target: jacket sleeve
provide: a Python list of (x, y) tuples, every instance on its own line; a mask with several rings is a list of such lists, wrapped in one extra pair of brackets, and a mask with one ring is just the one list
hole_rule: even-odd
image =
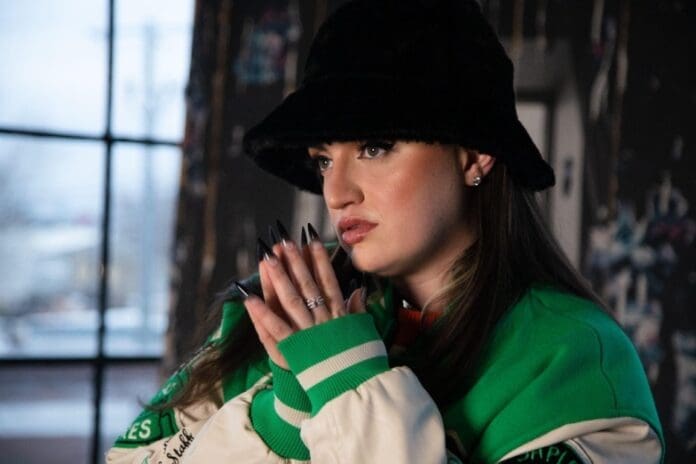
[(376, 330), (371, 314), (357, 314), (336, 319), (299, 332), (280, 343), (279, 348), (311, 401), (311, 417), (302, 423), (301, 436), (310, 451), (312, 462), (324, 464), (361, 462), (366, 464), (387, 462), (412, 463), (448, 463), (442, 418), (435, 404), (411, 371), (404, 367), (389, 369), (385, 347)]
[[(299, 332), (286, 340), (281, 347), (293, 370), (287, 372), (271, 364), (272, 375), (260, 379), (253, 387), (229, 400), (219, 408), (212, 404), (197, 405), (198, 411), (169, 411), (155, 417), (141, 415), (107, 454), (108, 464), (145, 463), (193, 464), (218, 462), (261, 463), (313, 463), (361, 462), (448, 463), (442, 420), (438, 410), (413, 373), (407, 368), (389, 369), (384, 345), (377, 333), (370, 314), (348, 316)], [(168, 424), (167, 419), (176, 426), (154, 430), (151, 424)], [(177, 385), (165, 385), (164, 392), (173, 391)]]
[[(323, 464), (338, 463), (433, 463), (460, 462), (453, 457), (449, 458), (445, 448), (444, 428), (438, 410), (413, 373), (406, 368), (389, 369), (384, 346), (375, 329), (370, 315), (363, 314), (343, 317), (297, 333), (279, 344), (290, 365), (292, 372), (280, 372), (274, 366), (273, 379), (252, 389), (227, 403), (203, 426), (185, 455), (182, 463), (191, 464), (222, 462), (237, 462), (246, 464), (311, 462)], [(298, 403), (284, 393), (288, 386), (280, 383), (295, 378), (296, 388), (306, 393), (307, 403)], [(298, 441), (307, 448), (305, 454), (296, 446)]]
[(195, 403), (184, 409), (172, 408), (157, 408), (157, 406), (168, 402), (185, 383), (187, 379), (186, 368), (178, 370), (165, 384), (161, 389), (152, 399), (149, 404), (117, 440), (106, 455), (106, 463), (111, 464), (177, 462), (207, 419), (215, 413), (217, 407), (212, 401), (204, 400)]
[[(206, 423), (219, 414), (219, 403), (210, 399), (202, 398), (183, 409), (161, 407), (175, 396), (189, 380), (189, 373), (191, 366), (225, 340), (233, 329), (245, 314), (245, 309), (238, 299), (227, 301), (223, 306), (222, 320), (219, 327), (208, 339), (202, 350), (168, 379), (157, 394), (150, 400), (149, 404), (116, 441), (106, 455), (106, 462), (110, 464), (151, 463), (176, 463), (183, 462), (183, 456)], [(246, 391), (268, 374), (265, 358), (237, 370), (220, 381), (219, 389), (220, 395), (223, 399), (233, 398)]]
[(506, 454), (500, 462), (506, 464), (511, 463), (562, 462), (566, 464), (586, 464), (599, 463), (622, 464), (656, 464), (662, 461), (662, 447), (659, 437), (649, 424), (639, 419), (629, 416), (583, 421), (565, 425), (549, 432), (529, 442)]

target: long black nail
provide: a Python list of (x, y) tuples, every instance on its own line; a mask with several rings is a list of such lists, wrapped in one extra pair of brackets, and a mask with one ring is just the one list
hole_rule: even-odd
[(301, 246), (303, 247), (307, 245), (307, 235), (304, 226), (301, 229)]
[(286, 229), (283, 225), (280, 220), (276, 221), (278, 231), (282, 240), (285, 242), (286, 241), (291, 241), (290, 235), (289, 234)]
[(268, 246), (261, 238), (258, 238), (257, 243), (257, 258), (259, 262), (263, 259), (268, 259), (273, 255), (273, 252)]
[(240, 293), (242, 294), (245, 299), (249, 297), (252, 293), (251, 291), (238, 281), (234, 281), (235, 285)]
[(313, 227), (311, 223), (307, 223), (307, 228), (309, 235), (310, 240), (314, 241), (315, 240), (320, 240), (320, 238), (314, 227)]
[(273, 245), (277, 243), (278, 243), (279, 239), (275, 231), (272, 226), (269, 226), (268, 229), (269, 237), (272, 244)]

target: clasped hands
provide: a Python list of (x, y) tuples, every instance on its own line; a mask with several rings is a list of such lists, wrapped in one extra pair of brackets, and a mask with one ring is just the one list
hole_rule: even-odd
[(311, 224), (308, 225), (310, 239), (306, 244), (304, 229), (302, 233), (303, 239), (299, 245), (292, 240), (284, 227), (278, 222), (280, 241), (270, 248), (259, 238), (259, 270), (263, 299), (249, 291), (237, 282), (238, 289), (245, 295), (244, 304), (260, 340), (271, 360), (280, 367), (288, 370), (288, 365), (278, 348), (278, 343), (296, 332), (348, 314), (366, 311), (360, 289), (354, 290), (345, 302), (328, 253)]

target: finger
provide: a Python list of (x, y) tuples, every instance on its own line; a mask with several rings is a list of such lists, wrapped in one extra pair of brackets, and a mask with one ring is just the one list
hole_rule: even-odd
[[(285, 247), (279, 243), (277, 243), (272, 246), (272, 252), (280, 261), (284, 269), (288, 272), (289, 264)], [(278, 299), (277, 293), (273, 290), (276, 301), (277, 314), (286, 319), (289, 319), (289, 315), (282, 307)], [(288, 274), (293, 286), (297, 289), (299, 286), (291, 273)], [(264, 268), (269, 280), (269, 286), (273, 287), (270, 283), (270, 277), (268, 274), (268, 269), (266, 261), (264, 259)], [(290, 320), (293, 325), (297, 328), (300, 328), (295, 325), (294, 321)]]
[[(284, 267), (289, 273), (291, 279), (297, 288), (299, 285), (292, 272), (289, 272), (291, 264), (288, 259), (286, 248), (288, 243), (295, 243), (286, 241), (285, 244), (281, 243), (275, 244), (272, 248), (273, 253), (280, 259), (284, 266)], [(299, 252), (313, 280), (314, 279), (312, 270), (311, 255), (305, 244), (299, 246)]]
[(312, 276), (315, 276), (315, 272), (314, 272), (312, 259), (311, 252), (308, 246), (307, 234), (305, 230), (304, 225), (301, 230), (301, 242), (300, 247), (303, 258)]
[[(286, 241), (283, 246), (283, 255), (287, 272), (304, 300), (321, 298), (324, 302), (324, 298), (301, 253), (301, 251), (293, 241)], [(325, 303), (320, 303), (318, 306), (311, 308), (310, 312), (313, 316), (315, 324), (329, 320), (331, 316)]]
[(271, 282), (278, 297), (279, 302), (284, 312), (289, 317), (299, 329), (304, 329), (314, 325), (314, 317), (308, 310), (305, 304), (305, 300), (292, 281), (283, 264), (277, 256), (270, 256), (265, 262)]
[(276, 314), (258, 297), (252, 295), (244, 300), (244, 304), (260, 337), (264, 335), (266, 342), (262, 338), (262, 342), (266, 347), (266, 343), (274, 345), (291, 335), (295, 331), (283, 319)]
[(345, 314), (345, 307), (340, 287), (333, 268), (327, 251), (319, 240), (314, 239), (310, 241), (309, 246), (315, 272), (315, 278), (326, 300), (327, 305), (333, 317), (339, 317)]
[[(268, 264), (266, 259), (262, 258), (259, 264), (259, 273), (261, 285), (266, 305), (278, 316), (295, 329), (299, 328), (282, 307), (278, 297), (268, 270)], [(277, 257), (277, 253), (274, 249), (274, 253)]]
[(267, 305), (273, 309), (277, 304), (277, 296), (273, 287), (270, 280), (264, 261), (259, 261), (259, 274), (263, 298)]
[(275, 338), (258, 319), (258, 315), (256, 310), (247, 308), (248, 313), (259, 338), (270, 359), (276, 364), (287, 369), (287, 363), (284, 357), (277, 347), (278, 342)]
[(358, 288), (352, 292), (348, 299), (346, 303), (346, 309), (349, 314), (365, 313), (366, 311), (364, 303), (363, 294), (364, 292), (362, 288)]
[(270, 278), (264, 265), (265, 261), (265, 256), (274, 254), (274, 250), (269, 249), (267, 245), (260, 239), (257, 240), (257, 259), (259, 263), (259, 274), (263, 296), (267, 304), (278, 313), (278, 307), (277, 296), (270, 281)]

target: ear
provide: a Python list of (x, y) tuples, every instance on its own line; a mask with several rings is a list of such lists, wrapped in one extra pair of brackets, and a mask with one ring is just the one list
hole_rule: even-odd
[(458, 154), (460, 164), (467, 186), (475, 186), (475, 181), (476, 177), (485, 178), (493, 167), (496, 160), (493, 156), (470, 149), (462, 148), (460, 146)]

